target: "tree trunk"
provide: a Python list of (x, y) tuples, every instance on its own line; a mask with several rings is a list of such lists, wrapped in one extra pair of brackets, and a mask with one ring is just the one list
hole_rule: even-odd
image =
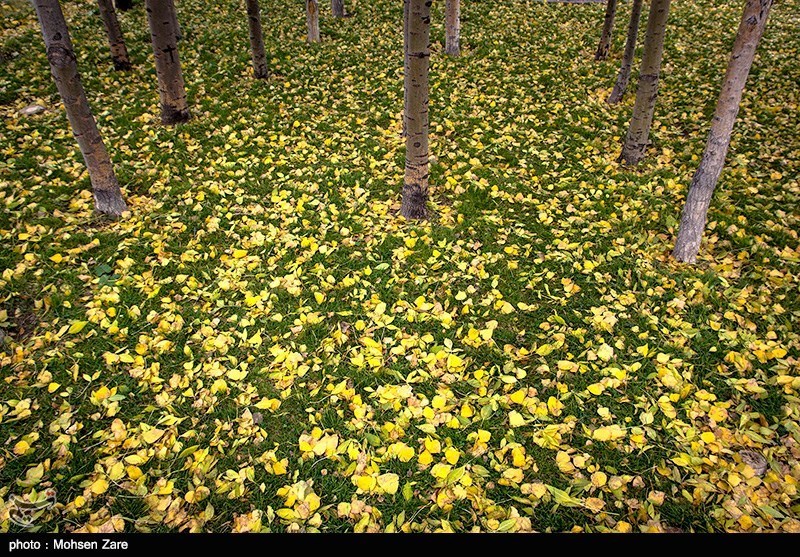
[(673, 253), (674, 258), (682, 262), (695, 263), (706, 221), (707, 213), (714, 190), (723, 168), (743, 92), (754, 58), (758, 44), (763, 34), (773, 0), (746, 0), (742, 18), (736, 37), (711, 126), (705, 150), (699, 166), (693, 177), (682, 214), (678, 235)]
[(175, 31), (176, 41), (182, 40), (182, 30), (178, 19), (177, 12), (177, 7), (174, 0), (170, 0), (168, 4), (171, 11), (170, 16), (172, 20), (172, 24)]
[(451, 56), (456, 57), (460, 56), (460, 0), (446, 0), (445, 13), (446, 40), (445, 53)]
[(402, 128), (401, 137), (407, 137), (407, 123), (406, 116), (408, 113), (408, 94), (410, 87), (410, 75), (408, 51), (409, 7), (410, 0), (404, 0), (403, 25), (404, 41), (403, 45), (404, 71), (404, 104), (402, 116)]
[(603, 28), (599, 44), (595, 54), (595, 61), (605, 60), (609, 53), (611, 46), (613, 29), (617, 5), (617, 0), (607, 0), (606, 9)]
[(633, 0), (632, 10), (629, 24), (627, 37), (623, 56), (620, 68), (615, 85), (608, 99), (608, 104), (615, 104), (620, 102), (627, 88), (629, 82), (635, 51), (642, 8), (643, 0)]
[(670, 4), (670, 0), (652, 0), (648, 20), (643, 54), (636, 98), (630, 125), (623, 147), (620, 159), (630, 165), (638, 164), (644, 159), (645, 151), (649, 141), (649, 134), (653, 119), (658, 90), (658, 84), (663, 51), (666, 26)]
[(131, 65), (125, 43), (112, 1), (113, 0), (98, 0), (100, 13), (105, 27), (110, 46), (113, 63), (116, 70), (127, 70), (131, 69)]
[(344, 2), (343, 0), (331, 0), (331, 5), (332, 15), (335, 17), (345, 17)]
[(260, 8), (258, 0), (246, 0), (246, 6), (249, 24), (249, 31), (253, 69), (255, 78), (260, 79), (265, 79), (269, 77), (269, 71), (265, 52), (261, 22)]
[(171, 125), (189, 120), (191, 116), (188, 108), (187, 99), (178, 53), (173, 14), (172, 0), (146, 0), (146, 8), (150, 29), (158, 79), (161, 104), (161, 118), (163, 124)]
[(112, 164), (87, 100), (77, 69), (76, 58), (69, 35), (67, 26), (58, 0), (35, 0), (35, 8), (40, 22), (52, 75), (62, 100), (75, 138), (81, 151), (88, 170), (92, 186), (96, 211), (117, 217), (127, 210)]
[(308, 31), (307, 42), (311, 43), (320, 42), (319, 18), (318, 5), (317, 0), (306, 0), (307, 22)]
[(409, 7), (408, 48), (407, 55), (410, 78), (407, 83), (408, 93), (405, 174), (402, 195), (401, 215), (409, 219), (421, 219), (427, 216), (429, 165), (429, 142), (428, 133), (430, 34), (430, 0), (410, 0)]
[(133, 0), (116, 0), (115, 3), (116, 4), (116, 8), (122, 11), (127, 11), (133, 8)]

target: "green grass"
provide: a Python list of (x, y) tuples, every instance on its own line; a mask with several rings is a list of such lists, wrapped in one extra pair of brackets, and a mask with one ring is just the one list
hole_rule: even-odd
[[(524, 2), (464, 2), (461, 59), (443, 56), (443, 2), (433, 5), (431, 92), (431, 221), (410, 224), (398, 216), (405, 148), (399, 135), (402, 104), (402, 13), (393, 1), (352, 2), (354, 17), (336, 21), (322, 9), (322, 44), (306, 45), (303, 8), (287, 0), (263, 1), (271, 80), (252, 80), (245, 15), (239, 2), (180, 0), (181, 58), (193, 120), (173, 129), (159, 125), (156, 79), (143, 7), (119, 15), (134, 70), (113, 73), (97, 9), (84, 2), (63, 2), (84, 85), (132, 212), (114, 222), (93, 214), (88, 178), (49, 72), (34, 13), (25, 1), (0, 6), (0, 151), (0, 326), (8, 337), (0, 349), (0, 531), (19, 529), (9, 518), (11, 496), (55, 487), (59, 504), (36, 524), (42, 530), (112, 527), (129, 530), (516, 531), (798, 530), (797, 390), (800, 253), (798, 238), (798, 2), (776, 4), (751, 75), (697, 265), (679, 266), (668, 259), (687, 186), (699, 161), (740, 9), (738, 3), (704, 0), (673, 6), (651, 148), (641, 168), (623, 168), (616, 161), (633, 105), (633, 89), (617, 108), (604, 104), (617, 70), (628, 4), (621, 5), (613, 54), (607, 62), (592, 61), (604, 6)], [(285, 502), (277, 490), (309, 481), (320, 502), (307, 516), (278, 517)], [(431, 473), (451, 445), (468, 480), (456, 489)], [(336, 448), (321, 455), (301, 450), (299, 439), (316, 427), (340, 439)], [(771, 471), (750, 481), (736, 454), (745, 447), (765, 455)], [(396, 475), (398, 491), (357, 488), (360, 476)], [(258, 459), (269, 451), (288, 462), (285, 474), (270, 473)], [(396, 409), (375, 395), (405, 385), (412, 388)], [(231, 474), (253, 467), (240, 495), (230, 497)], [(386, 452), (395, 441), (409, 445), (415, 456), (403, 463)], [(418, 462), (430, 437), (443, 445), (429, 465)], [(373, 366), (363, 338), (382, 343), (381, 359)], [(193, 445), (215, 463), (206, 469), (193, 468)], [(492, 433), (485, 450), (471, 454), (478, 429)], [(496, 321), (490, 340), (472, 341), (469, 330), (484, 330)], [(17, 112), (33, 102), (48, 109), (28, 119)], [(514, 464), (508, 443), (522, 444), (525, 462)], [(620, 439), (603, 440), (601, 426), (620, 426)], [(457, 355), (464, 364), (435, 363), (438, 353)], [(247, 410), (261, 414), (260, 429), (243, 422)], [(276, 410), (255, 407), (262, 398), (282, 401)], [(16, 419), (19, 400), (31, 403), (31, 414)], [(565, 504), (541, 485), (570, 492)], [(596, 356), (603, 343), (614, 348), (607, 362)], [(116, 387), (118, 401), (96, 399)], [(367, 506), (349, 515), (340, 503)], [(153, 442), (146, 439), (152, 427), (164, 432)], [(40, 464), (42, 477), (22, 485)], [(126, 444), (113, 443), (121, 424)], [(189, 501), (202, 486), (208, 498)], [(512, 410), (526, 422), (511, 426)], [(555, 426), (558, 439), (542, 441)]]

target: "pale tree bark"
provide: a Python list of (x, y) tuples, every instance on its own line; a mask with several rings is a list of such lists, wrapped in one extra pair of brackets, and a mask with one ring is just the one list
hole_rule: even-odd
[(407, 83), (408, 89), (408, 101), (406, 118), (407, 126), (405, 172), (402, 194), (401, 214), (408, 219), (421, 219), (427, 216), (429, 165), (429, 113), (430, 13), (431, 0), (410, 0), (409, 5), (408, 47), (407, 54), (410, 78)]
[(188, 108), (186, 92), (179, 59), (173, 14), (172, 0), (146, 0), (146, 9), (149, 23), (158, 79), (161, 104), (161, 115), (162, 123), (170, 125), (189, 120), (191, 116)]
[(127, 11), (133, 8), (133, 0), (115, 0), (116, 8), (120, 10), (121, 11)]
[(401, 137), (407, 137), (407, 125), (406, 116), (408, 112), (408, 92), (410, 88), (410, 76), (408, 52), (409, 6), (410, 0), (404, 0), (403, 26), (404, 40), (403, 46), (404, 70), (404, 103), (402, 117), (402, 128)]
[(610, 104), (615, 104), (621, 101), (629, 83), (632, 66), (635, 53), (642, 8), (643, 0), (633, 0), (632, 8), (625, 47), (621, 64), (614, 87), (607, 101)]
[(307, 24), (308, 33), (307, 34), (307, 42), (311, 43), (320, 42), (319, 15), (318, 4), (317, 0), (306, 0)]
[(670, 0), (652, 0), (647, 25), (642, 63), (639, 77), (637, 93), (630, 125), (623, 147), (620, 159), (630, 165), (639, 164), (644, 158), (646, 149), (649, 142), (649, 134), (653, 119), (658, 91), (658, 85), (666, 30), (666, 26), (670, 5)]
[(110, 47), (113, 63), (116, 70), (127, 70), (131, 69), (131, 65), (119, 22), (113, 5), (112, 0), (98, 0), (99, 9), (106, 31)]
[(746, 0), (742, 18), (732, 50), (731, 55), (711, 126), (705, 150), (699, 166), (693, 177), (682, 214), (677, 240), (672, 254), (675, 259), (682, 262), (695, 263), (699, 249), (709, 207), (715, 187), (722, 171), (731, 140), (732, 131), (739, 109), (742, 96), (758, 44), (764, 31), (773, 0)]
[(260, 8), (258, 0), (246, 0), (246, 6), (248, 18), (253, 70), (255, 78), (260, 79), (266, 79), (270, 76), (266, 57), (262, 31)]
[(63, 14), (58, 0), (35, 0), (35, 9), (40, 22), (51, 72), (62, 100), (75, 138), (82, 153), (91, 180), (96, 211), (117, 217), (127, 210), (111, 161), (87, 100), (77, 69), (76, 58)]
[(613, 29), (617, 6), (617, 0), (607, 0), (604, 22), (600, 41), (595, 54), (595, 60), (599, 61), (607, 59), (611, 46)]
[(456, 57), (460, 56), (460, 0), (446, 0), (445, 9), (445, 22), (446, 34), (445, 53), (451, 56)]
[(335, 17), (345, 17), (344, 0), (331, 0), (331, 5), (332, 15)]

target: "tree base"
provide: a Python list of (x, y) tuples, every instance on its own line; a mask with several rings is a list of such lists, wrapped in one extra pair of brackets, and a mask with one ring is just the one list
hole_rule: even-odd
[(624, 88), (622, 90), (615, 85), (614, 89), (612, 91), (607, 100), (607, 104), (612, 105), (618, 104), (624, 96)]
[(678, 237), (674, 248), (671, 255), (677, 261), (682, 263), (695, 264), (696, 262), (700, 243), (699, 238), (696, 240), (688, 239), (679, 231)]
[(427, 206), (427, 193), (416, 183), (411, 185), (404, 185), (403, 190), (401, 209), (400, 212), (403, 217), (410, 220), (422, 220), (426, 219), (428, 215)]
[(700, 249), (706, 222), (708, 208), (714, 189), (714, 183), (708, 183), (703, 179), (709, 177), (704, 171), (702, 164), (697, 172), (687, 195), (687, 199), (684, 206), (672, 255), (679, 262), (695, 264)]
[(623, 147), (622, 152), (619, 158), (619, 162), (629, 166), (633, 166), (637, 165), (643, 161), (645, 156), (646, 143), (641, 145), (637, 145), (630, 147), (626, 145)]
[(161, 116), (162, 124), (167, 125), (173, 125), (189, 121), (192, 118), (188, 108), (180, 110), (168, 106), (162, 105), (161, 109), (162, 111)]
[(692, 264), (696, 264), (697, 259), (697, 255), (684, 250), (680, 250), (676, 247), (672, 253), (672, 257), (677, 261), (683, 263)]
[(265, 80), (269, 79), (271, 73), (267, 70), (258, 70), (254, 69), (253, 74), (255, 79), (261, 79)]
[(445, 54), (446, 54), (452, 57), (460, 57), (461, 53), (459, 47), (446, 47), (445, 50)]
[(132, 69), (132, 65), (129, 60), (114, 59), (113, 61), (114, 69), (117, 71), (128, 71)]
[(95, 189), (93, 192), (95, 203), (95, 209), (100, 213), (114, 217), (120, 217), (128, 208), (123, 198), (119, 189), (116, 188), (111, 190), (101, 190)]
[(426, 220), (428, 216), (427, 208), (412, 207), (403, 205), (402, 204), (400, 213), (403, 217), (409, 220)]

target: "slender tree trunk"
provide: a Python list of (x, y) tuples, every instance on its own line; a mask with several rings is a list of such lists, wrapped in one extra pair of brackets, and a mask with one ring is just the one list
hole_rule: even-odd
[(264, 45), (261, 21), (260, 9), (258, 0), (246, 0), (246, 4), (249, 26), (249, 32), (251, 48), (253, 69), (255, 78), (260, 79), (265, 79), (269, 77), (269, 72)]
[(613, 29), (617, 5), (617, 0), (607, 0), (606, 9), (603, 28), (599, 44), (595, 54), (595, 60), (599, 61), (607, 59), (611, 46)]
[(763, 34), (773, 0), (746, 0), (742, 18), (736, 37), (711, 126), (704, 154), (691, 183), (683, 210), (678, 235), (673, 253), (674, 258), (682, 262), (695, 263), (705, 226), (707, 213), (714, 190), (722, 170), (729, 147), (733, 128), (739, 109), (741, 99), (758, 44)]
[(345, 17), (344, 2), (343, 0), (331, 0), (331, 4), (332, 14), (335, 17)]
[(407, 123), (406, 116), (408, 113), (408, 94), (410, 87), (410, 74), (408, 52), (408, 44), (409, 40), (408, 36), (409, 22), (409, 6), (410, 0), (404, 0), (403, 25), (404, 41), (403, 45), (404, 71), (404, 103), (402, 117), (402, 128), (401, 137), (407, 137)]
[(161, 104), (161, 115), (162, 123), (169, 125), (189, 120), (190, 116), (177, 47), (177, 40), (174, 27), (172, 0), (146, 0), (146, 8), (150, 29), (158, 79)]
[(622, 149), (621, 160), (630, 165), (639, 164), (644, 158), (646, 148), (649, 142), (649, 134), (653, 119), (658, 91), (658, 86), (670, 0), (652, 0), (648, 19), (644, 50), (639, 79), (637, 93), (630, 126)]
[(430, 0), (410, 0), (409, 10), (408, 47), (406, 54), (410, 71), (410, 78), (408, 85), (407, 127), (405, 173), (402, 195), (401, 215), (409, 219), (421, 219), (427, 216), (429, 165), (429, 143), (428, 132), (430, 38)]
[(620, 68), (615, 85), (608, 99), (608, 104), (615, 104), (620, 102), (627, 88), (629, 82), (635, 51), (642, 8), (643, 0), (633, 0), (632, 10), (629, 24), (627, 37), (623, 56)]
[(445, 11), (446, 43), (445, 50), (446, 54), (455, 57), (460, 56), (460, 0), (446, 0)]
[(171, 11), (170, 16), (172, 20), (173, 27), (175, 31), (176, 41), (182, 40), (182, 31), (178, 17), (177, 11), (177, 7), (174, 0), (169, 0), (168, 4)]
[(133, 8), (133, 0), (115, 0), (116, 8), (120, 10), (121, 11), (127, 11)]
[(131, 64), (129, 59), (127, 50), (114, 7), (111, 0), (98, 0), (99, 9), (106, 31), (110, 46), (113, 63), (116, 70), (127, 70), (131, 69)]
[(65, 20), (58, 0), (35, 0), (35, 8), (40, 22), (52, 75), (62, 100), (75, 138), (81, 151), (88, 170), (92, 186), (96, 211), (117, 217), (127, 210), (112, 164), (90, 108), (78, 73), (75, 55)]
[(307, 42), (311, 43), (320, 42), (319, 17), (318, 4), (317, 0), (306, 0), (307, 22), (308, 33), (307, 38)]

